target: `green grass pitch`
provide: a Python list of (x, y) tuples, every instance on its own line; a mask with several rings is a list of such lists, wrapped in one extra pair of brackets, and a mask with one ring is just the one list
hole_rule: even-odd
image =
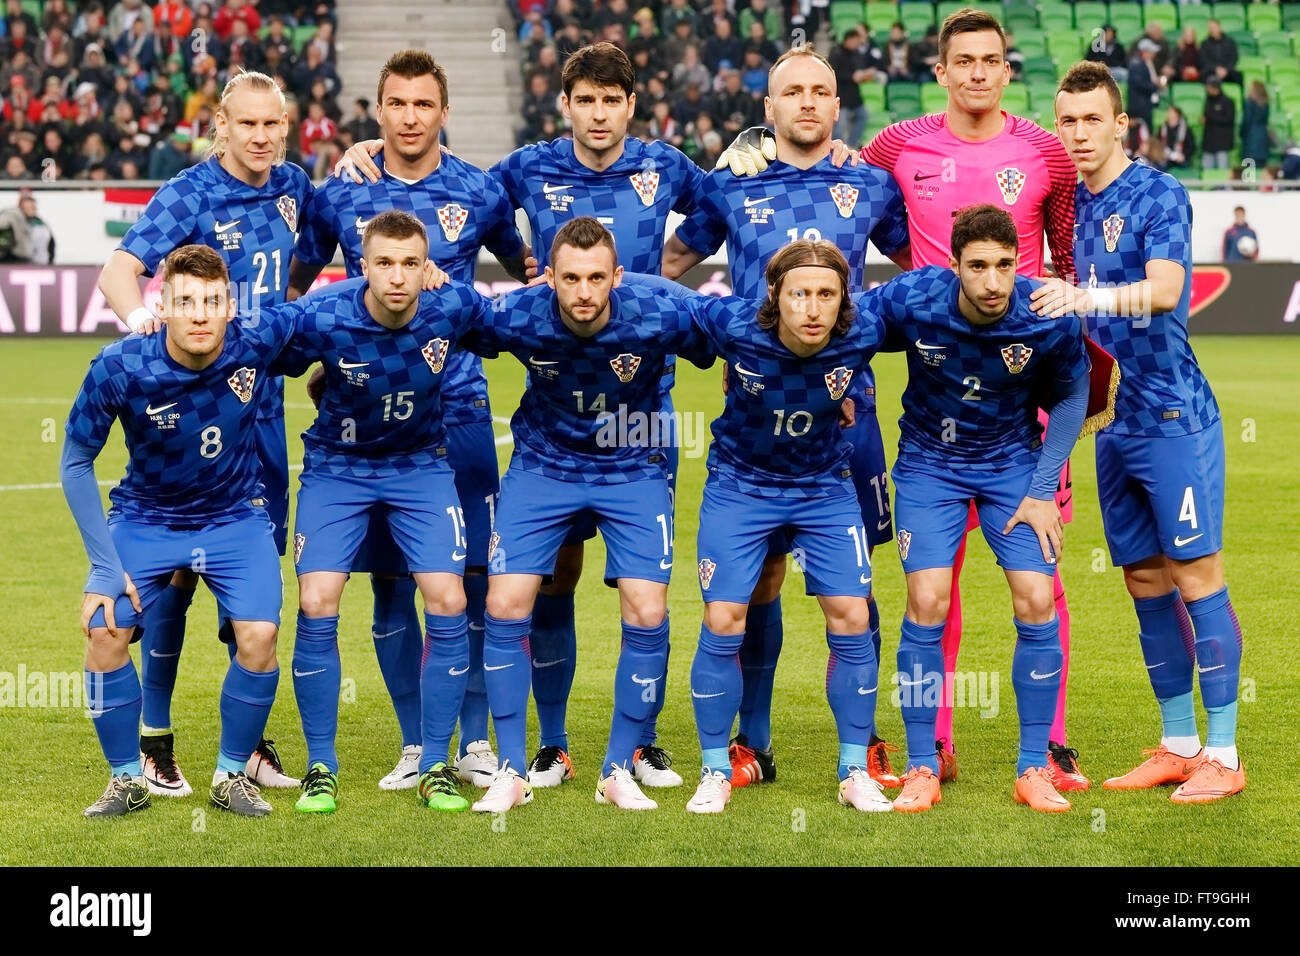
[[(688, 781), (680, 790), (654, 791), (658, 812), (628, 813), (594, 803), (595, 771), (607, 738), (618, 630), (616, 595), (598, 581), (604, 547), (593, 541), (578, 599), (579, 664), (568, 721), (578, 779), (497, 820), (481, 815), (439, 815), (419, 807), (412, 792), (382, 793), (375, 782), (392, 767), (401, 742), (369, 639), (371, 600), (366, 579), (353, 581), (344, 597), (340, 637), (345, 681), (340, 723), (341, 801), (333, 816), (298, 816), (290, 791), (268, 791), (275, 812), (264, 821), (237, 819), (206, 806), (206, 790), (216, 756), (218, 695), (227, 657), (213, 636), (214, 604), (202, 587), (192, 609), (173, 712), (181, 763), (197, 793), (189, 799), (155, 798), (153, 808), (125, 821), (84, 821), (79, 812), (101, 793), (107, 773), (94, 733), (80, 706), (39, 695), (31, 675), (82, 672), (82, 641), (77, 622), (86, 558), (56, 483), (63, 420), (88, 361), (102, 341), (6, 342), (0, 396), (3, 617), (0, 626), (0, 693), (11, 688), (0, 709), (0, 765), (8, 769), (0, 796), (0, 864), (530, 864), (553, 865), (674, 864), (1256, 865), (1300, 862), (1300, 830), (1288, 807), (1295, 794), (1291, 736), (1300, 698), (1290, 626), (1297, 616), (1300, 439), (1293, 420), (1300, 401), (1300, 339), (1199, 337), (1194, 344), (1222, 405), (1227, 444), (1226, 564), (1229, 587), (1246, 636), (1239, 740), (1250, 778), (1245, 794), (1205, 807), (1176, 806), (1160, 792), (1112, 793), (1099, 789), (1101, 779), (1132, 767), (1159, 738), (1158, 716), (1141, 661), (1134, 614), (1119, 573), (1104, 557), (1089, 438), (1074, 456), (1075, 506), (1063, 567), (1072, 616), (1069, 736), (1094, 784), (1066, 815), (1037, 814), (1011, 801), (1018, 729), (1009, 671), (1013, 641), (1009, 594), (983, 540), (973, 536), (963, 577), (965, 636), (959, 669), (998, 678), (997, 716), (981, 716), (980, 706), (959, 707), (955, 721), (962, 770), (938, 807), (926, 814), (861, 815), (835, 802), (836, 737), (823, 690), (826, 655), (823, 621), (793, 570), (785, 587), (785, 644), (776, 682), (774, 724), (780, 776), (775, 784), (738, 791), (724, 816), (700, 819), (684, 813), (700, 758), (686, 686), (702, 610), (694, 569), (697, 516), (705, 473), (702, 458), (684, 459), (678, 491), (676, 572), (670, 591), (674, 649), (659, 737)], [(895, 550), (878, 550), (873, 571), (885, 634), (878, 721), (885, 739), (902, 741), (902, 721), (888, 694), (905, 588)], [(280, 691), (267, 728), (292, 772), (302, 773), (305, 756), (289, 672), (297, 591), (286, 560)], [(716, 373), (682, 368), (675, 394), (677, 409), (712, 419), (721, 405)], [(898, 355), (877, 360), (882, 424), (891, 459), (905, 369)], [(508, 358), (488, 364), (494, 408), (506, 417), (522, 391), (522, 370)], [(290, 460), (301, 459), (300, 433), (310, 421), (301, 382), (289, 382)], [(119, 478), (124, 456), (116, 434), (97, 468), (101, 480)], [(13, 683), (21, 667), (29, 678), (14, 696)]]

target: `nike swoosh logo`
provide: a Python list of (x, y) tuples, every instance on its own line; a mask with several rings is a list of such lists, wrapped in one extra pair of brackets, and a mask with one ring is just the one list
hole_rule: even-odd
[(1175, 547), (1182, 547), (1193, 542), (1202, 537), (1204, 533), (1199, 533), (1186, 539), (1176, 536), (1173, 543)]
[(339, 368), (343, 370), (353, 369), (368, 366), (369, 362), (350, 362), (340, 359), (338, 363)]
[(663, 675), (660, 675), (660, 677), (647, 679), (641, 679), (634, 673), (631, 677), (632, 681), (637, 684), (644, 685), (652, 684), (661, 679)]
[(941, 350), (947, 347), (943, 345), (924, 345), (919, 337), (915, 342), (915, 346), (920, 350)]
[(1202, 667), (1198, 665), (1198, 673), (1205, 673), (1224, 668), (1227, 664), (1220, 664), (1210, 667)]
[(372, 632), (372, 640), (380, 640), (400, 633), (406, 629), (404, 628), (398, 628), (398, 629), (384, 633)]
[(880, 521), (877, 526), (877, 530), (881, 531), (885, 530), (888, 526), (890, 522), (890, 518), (887, 516)]
[(463, 561), (466, 556), (466, 552), (458, 550), (454, 551), (453, 552), (452, 558), (454, 562)]
[(546, 366), (558, 364), (558, 361), (547, 361), (539, 360), (532, 356), (529, 359), (529, 364), (539, 366)]
[(156, 658), (164, 658), (175, 657), (179, 655), (180, 651), (165, 654), (157, 652), (157, 649), (150, 649), (150, 656)]
[(672, 565), (671, 559), (666, 561), (661, 559), (660, 564), (660, 568), (666, 570), (671, 569)]
[(325, 668), (304, 672), (295, 668), (293, 671), (294, 677), (302, 677), (311, 676), (325, 672)]
[(1146, 665), (1146, 669), (1150, 670), (1162, 666), (1168, 662), (1166, 661), (1162, 661), (1154, 665)]
[(860, 583), (865, 585), (871, 582), (871, 578), (872, 577), (860, 574)]
[(749, 376), (756, 378), (763, 378), (764, 376), (758, 373), (743, 369), (743, 367), (736, 363), (735, 368), (738, 374)]
[(746, 208), (756, 205), (756, 204), (770, 200), (772, 196), (766, 196), (758, 199), (748, 200), (743, 201)]
[(877, 692), (878, 684), (869, 689), (862, 688), (861, 686), (857, 689), (858, 695), (866, 695)]
[(570, 185), (557, 185), (553, 186), (548, 183), (544, 183), (543, 188), (544, 194), (549, 195), (560, 190), (572, 188)]
[(1031, 669), (1031, 679), (1038, 680), (1044, 680), (1053, 677), (1061, 672), (1061, 668), (1059, 668), (1054, 671), (1047, 674), (1040, 674)]
[(355, 222), (355, 226), (358, 231), (363, 231), (369, 225), (369, 220), (363, 220), (359, 215)]
[(468, 671), (469, 667), (467, 664), (463, 669), (457, 670), (453, 668), (449, 668), (448, 672), (450, 676), (460, 676), (464, 674)]
[(485, 665), (484, 666), (485, 671), (495, 671), (508, 668), (514, 666), (512, 662), (511, 664), (493, 666)]
[(486, 627), (471, 622), (468, 626), (470, 631), (484, 631)]
[(147, 797), (137, 798), (128, 797), (128, 809), (133, 810), (145, 805), (149, 802)]
[(914, 174), (914, 181), (917, 182), (940, 176), (942, 174), (933, 174), (921, 175), (917, 170)]
[(699, 699), (707, 699), (722, 696), (727, 692), (720, 692), (713, 694), (699, 694), (692, 689), (692, 697)]
[(228, 231), (236, 225), (241, 220), (237, 218), (226, 223), (217, 222), (214, 226), (215, 231), (219, 233)]
[(534, 660), (531, 662), (533, 667), (536, 668), (542, 669), (554, 666), (564, 662), (568, 659), (566, 658), (562, 658), (548, 661), (538, 661)]
[(146, 415), (152, 415), (157, 414), (173, 407), (179, 403), (173, 402), (156, 408), (151, 405), (146, 406)]

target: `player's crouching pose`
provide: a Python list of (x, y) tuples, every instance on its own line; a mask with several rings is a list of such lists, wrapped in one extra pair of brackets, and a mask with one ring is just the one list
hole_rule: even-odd
[[(592, 513), (607, 546), (606, 581), (617, 581), (620, 596), (622, 645), (614, 678), (614, 704), (609, 741), (596, 791), (596, 801), (627, 809), (654, 809), (658, 804), (643, 795), (630, 769), (647, 720), (657, 712), (665, 687), (669, 628), (666, 601), (672, 559), (673, 515), (665, 449), (652, 438), (669, 430), (637, 428), (636, 423), (661, 424), (660, 375), (667, 357), (675, 354), (707, 366), (703, 338), (675, 298), (624, 286), (612, 235), (592, 217), (577, 217), (556, 232), (544, 284), (512, 293), (491, 309), (478, 330), (485, 351), (509, 351), (529, 370), (529, 384), (511, 424), (516, 447), (503, 482), (490, 552), (484, 664), (485, 680), (503, 766), (473, 810), (503, 812), (532, 799), (532, 785), (518, 772), (524, 768), (531, 614), (542, 578), (554, 568), (557, 552), (580, 517)], [(629, 422), (626, 436), (617, 434), (619, 422)]]
[(481, 298), (467, 286), (452, 286), (436, 294), (421, 295), (429, 245), (423, 223), (408, 213), (392, 210), (372, 217), (363, 237), (363, 279), (339, 283), (302, 302), (294, 337), (282, 363), (289, 374), (300, 374), (316, 360), (324, 363), (326, 384), (315, 423), (304, 435), (305, 456), (293, 544), (301, 600), (293, 660), (294, 684), (308, 750), (308, 772), (296, 808), (303, 812), (332, 812), (336, 807), (339, 763), (335, 749), (341, 670), (337, 639), (339, 601), (373, 512), (382, 512), (424, 598), (425, 639), (421, 673), (422, 744), (418, 796), (430, 809), (454, 811), (468, 807), (447, 764), (449, 744), (461, 706), (470, 665), (463, 574), (467, 546), (462, 515), (447, 454), (440, 390), (448, 354), (479, 313)]
[[(82, 626), (87, 635), (86, 680), (93, 722), (113, 775), (102, 797), (84, 811), (87, 817), (119, 815), (149, 806), (137, 741), (142, 689), (128, 651), (139, 622), (178, 568), (191, 568), (203, 577), (232, 622), (237, 648), (222, 686), (220, 751), (210, 797), (214, 805), (245, 816), (263, 816), (272, 810), (244, 770), (264, 728), (278, 685), (276, 646), (282, 586), (273, 526), (264, 508), (251, 502), (263, 494), (256, 460), (255, 421), (270, 380), (266, 365), (284, 343), (285, 326), (265, 319), (233, 324), (228, 272), (221, 256), (206, 246), (186, 245), (167, 256), (161, 306), (166, 335), (132, 336), (107, 345), (92, 362), (67, 424), (61, 471), (63, 487), (93, 566), (82, 605)], [(110, 495), (113, 505), (106, 522), (92, 465), (117, 418), (121, 420), (130, 456), (126, 475)]]
[(826, 618), (829, 653), (826, 691), (839, 736), (839, 801), (864, 811), (889, 811), (893, 805), (867, 771), (879, 667), (871, 636), (868, 605), (871, 577), (866, 532), (851, 476), (851, 446), (842, 436), (838, 414), (853, 377), (861, 374), (883, 338), (883, 326), (873, 314), (857, 311), (848, 291), (849, 265), (831, 241), (804, 239), (785, 246), (766, 265), (767, 299), (761, 300), (691, 298), (690, 308), (714, 350), (730, 363), (731, 381), (723, 414), (715, 421), (698, 534), (698, 573), (706, 609), (691, 673), (691, 693), (702, 752), (702, 778), (686, 809), (694, 813), (722, 813), (732, 793), (728, 738), (741, 704), (742, 674), (738, 656), (750, 601), (774, 532), (788, 533), (806, 577), (807, 592), (817, 596)]
[[(1121, 147), (1128, 123), (1114, 79), (1102, 64), (1080, 63), (1067, 72), (1056, 97), (1057, 129), (1082, 177), (1076, 192), (1075, 262), (1080, 274), (1087, 268), (1086, 290), (1053, 279), (1035, 293), (1037, 309), (1055, 314), (1069, 307), (1084, 315), (1089, 334), (1114, 355), (1124, 376), (1112, 425), (1097, 438), (1097, 482), (1104, 530), (1113, 563), (1123, 567), (1126, 586), (1135, 603), (1142, 652), (1163, 720), (1161, 743), (1138, 768), (1103, 782), (1108, 789), (1138, 789), (1177, 783), (1170, 800), (1181, 803), (1210, 802), (1242, 791), (1247, 779), (1235, 745), (1241, 630), (1226, 589), (1222, 557), (1225, 457), (1222, 423), (1217, 403), (1188, 341), (1187, 328), (1191, 290), (1191, 206), (1184, 187), (1167, 174), (1128, 160)], [(1192, 699), (1194, 665), (1208, 716), (1206, 746), (1202, 751)]]
[[(1053, 574), (1061, 549), (1062, 525), (1054, 497), (1059, 471), (1073, 448), (1087, 411), (1089, 365), (1078, 320), (1070, 317), (1045, 322), (1029, 308), (1033, 281), (1017, 276), (1018, 237), (1011, 215), (988, 204), (959, 212), (952, 229), (950, 270), (932, 266), (904, 274), (867, 294), (867, 308), (880, 314), (889, 328), (890, 342), (906, 348), (908, 368), (898, 456), (893, 470), (898, 546), (907, 581), (908, 599), (897, 658), (902, 712), (910, 755), (902, 792), (893, 805), (899, 811), (925, 811), (940, 800), (939, 764), (933, 745), (944, 668), (941, 643), (951, 590), (953, 560), (965, 531), (969, 503), (974, 500), (983, 533), (1005, 574), (1011, 591), (1017, 638), (1011, 673), (1021, 725), (1015, 800), (1043, 811), (1065, 811), (1071, 806), (1054, 788), (1047, 770), (1048, 735), (1058, 696), (1063, 662), (1054, 603)], [(1051, 415), (1043, 436), (1036, 416), (1040, 403)]]

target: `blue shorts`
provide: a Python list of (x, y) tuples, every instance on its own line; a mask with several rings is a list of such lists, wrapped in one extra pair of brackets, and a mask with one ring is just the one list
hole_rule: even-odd
[(863, 397), (855, 396), (855, 424), (845, 431), (845, 437), (854, 445), (850, 461), (852, 476), (861, 509), (861, 517), (869, 545), (874, 548), (893, 539), (888, 482), (888, 474), (882, 437), (876, 410), (868, 407)]
[(859, 505), (855, 494), (810, 498), (756, 496), (721, 485), (711, 479), (706, 482), (700, 514), (697, 547), (699, 579), (704, 600), (748, 604), (775, 534), (790, 542), (797, 562), (804, 570), (808, 595), (870, 597), (871, 570)]
[(1129, 436), (1103, 431), (1097, 434), (1096, 455), (1097, 486), (1104, 531), (1113, 564), (1122, 567), (1161, 554), (1177, 560), (1189, 560), (1213, 554), (1222, 549), (1225, 484), (1225, 448), (1221, 421), (1198, 432), (1180, 436)]
[(955, 470), (922, 459), (898, 457), (891, 472), (895, 490), (895, 508), (899, 554), (905, 572), (952, 567), (957, 549), (966, 533), (971, 501), (978, 512), (981, 530), (1002, 569), (1036, 571), (1053, 577), (1056, 565), (1045, 561), (1037, 534), (1026, 524), (1017, 524), (1008, 535), (1001, 532), (1027, 494), (1034, 469), (1033, 464), (996, 471)]
[[(499, 483), (495, 436), (489, 421), (447, 425), (447, 461), (453, 470), (455, 487), (462, 509), (468, 541), (466, 568), (485, 568), (494, 512), (499, 494)], [(372, 515), (365, 539), (351, 570), (355, 572), (368, 572), (398, 576), (410, 574), (405, 559), (389, 531), (387, 522), (382, 515)]]
[(257, 457), (261, 467), (266, 511), (274, 526), (274, 541), (279, 554), (284, 555), (286, 551), (290, 483), (284, 418), (282, 414), (274, 419), (256, 419), (254, 433)]
[(607, 556), (604, 578), (608, 582), (628, 578), (668, 583), (672, 566), (673, 524), (672, 500), (668, 482), (658, 478), (611, 484), (558, 480), (511, 466), (504, 475), (489, 556), (490, 574), (552, 574), (556, 556), (575, 523), (589, 514), (605, 540)]
[[(118, 517), (109, 522), (109, 532), (124, 568), (136, 587), (142, 608), (147, 611), (178, 569), (190, 569), (198, 572), (214, 596), (225, 617), (237, 621), (270, 621), (278, 627), (284, 586), (271, 522), (263, 511), (258, 510), (244, 518), (192, 528), (145, 523)], [(114, 606), (115, 623), (120, 627), (137, 625), (141, 619), (126, 596), (118, 598)], [(91, 627), (106, 626), (102, 608), (92, 617)]]
[[(670, 395), (666, 392), (663, 396), (662, 413), (668, 416), (671, 439), (661, 449), (665, 455), (670, 494), (675, 505), (676, 480), (680, 457), (679, 440), (674, 419), (671, 418), (674, 410)], [(595, 537), (597, 530), (594, 516), (590, 513), (579, 518), (573, 525), (563, 543), (565, 547), (579, 545)]]
[(364, 478), (304, 471), (301, 480), (293, 545), (297, 575), (317, 571), (351, 571), (373, 517), (380, 516), (407, 562), (408, 573), (442, 572), (463, 574), (467, 555), (465, 530), (451, 468), (428, 468), (399, 475)]

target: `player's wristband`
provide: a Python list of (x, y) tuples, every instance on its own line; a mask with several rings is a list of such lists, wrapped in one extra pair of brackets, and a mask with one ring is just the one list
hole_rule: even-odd
[(142, 327), (148, 322), (152, 321), (156, 316), (147, 308), (142, 306), (135, 309), (126, 317), (125, 322), (132, 332), (139, 332)]
[(1102, 315), (1113, 316), (1117, 314), (1118, 299), (1114, 289), (1106, 288), (1095, 288), (1087, 290), (1093, 304), (1095, 313)]

